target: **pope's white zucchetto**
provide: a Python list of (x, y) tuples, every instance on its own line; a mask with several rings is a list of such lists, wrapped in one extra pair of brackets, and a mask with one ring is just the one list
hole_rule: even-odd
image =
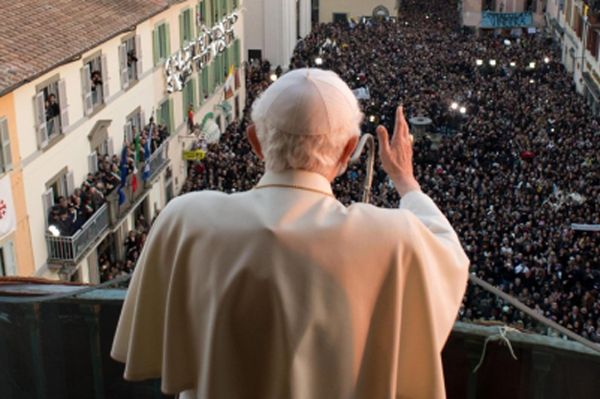
[(334, 72), (318, 69), (297, 69), (284, 74), (263, 92), (253, 105), (253, 115), (260, 115), (263, 122), (267, 124), (269, 129), (275, 129), (282, 133), (297, 135), (336, 135), (351, 132), (358, 135), (362, 116), (357, 99), (346, 83)]

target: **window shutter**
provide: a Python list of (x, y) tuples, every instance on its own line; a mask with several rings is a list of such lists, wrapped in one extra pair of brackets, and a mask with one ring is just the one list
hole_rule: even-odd
[(140, 119), (140, 125), (142, 131), (145, 127), (146, 126), (145, 113), (143, 109), (140, 109), (139, 117)]
[(143, 74), (142, 53), (142, 48), (141, 37), (139, 34), (135, 36), (135, 54), (137, 59), (136, 66), (136, 71), (137, 79), (140, 80)]
[(93, 110), (93, 102), (91, 90), (91, 72), (89, 64), (85, 64), (81, 71), (82, 90), (82, 94), (84, 106), (84, 114), (87, 115), (91, 114)]
[(179, 14), (179, 27), (180, 43), (180, 47), (183, 47), (184, 45), (185, 28), (184, 27), (184, 14), (183, 12)]
[(68, 196), (72, 195), (73, 192), (75, 187), (74, 180), (74, 175), (73, 171), (68, 171), (66, 175), (65, 176), (65, 182), (66, 192)]
[(109, 137), (107, 141), (107, 152), (110, 157), (112, 157), (114, 154), (114, 143), (112, 137)]
[(60, 118), (62, 129), (61, 131), (63, 134), (69, 125), (68, 106), (66, 91), (66, 83), (64, 79), (61, 79), (58, 83), (58, 91), (60, 114)]
[(153, 61), (155, 67), (158, 63), (160, 59), (160, 48), (159, 33), (159, 29), (155, 28), (152, 33), (153, 41)]
[(165, 25), (166, 47), (166, 58), (168, 58), (171, 54), (171, 48), (170, 31), (170, 27), (168, 23), (163, 24)]
[(170, 133), (173, 134), (175, 133), (174, 114), (173, 108), (173, 101), (170, 97), (169, 101), (168, 99), (169, 124)]
[(94, 174), (98, 172), (98, 155), (96, 151), (95, 151), (88, 155), (88, 167), (89, 173), (90, 173)]
[[(121, 81), (121, 88), (124, 90), (129, 87), (129, 76), (127, 62), (127, 48), (125, 43), (123, 43), (118, 46), (119, 60), (119, 66)], [(104, 64), (103, 67), (104, 70)]]
[(106, 103), (109, 96), (109, 81), (107, 61), (107, 57), (104, 53), (101, 57), (102, 74), (103, 90), (103, 97), (104, 103)]
[(35, 112), (36, 130), (39, 148), (45, 147), (48, 143), (48, 135), (46, 121), (44, 93), (39, 91), (34, 97), (34, 106)]
[(7, 172), (12, 169), (12, 155), (10, 145), (10, 140), (8, 128), (8, 124), (6, 119), (2, 119), (0, 122), (0, 135), (2, 151), (2, 171)]
[(127, 142), (129, 144), (133, 143), (133, 127), (131, 123), (132, 122), (127, 122), (124, 126), (124, 131), (125, 139)]
[(191, 103), (193, 104), (195, 111), (198, 107), (197, 106), (198, 103), (197, 98), (197, 91), (196, 80), (193, 78), (192, 78), (189, 83), (191, 86)]
[(54, 197), (52, 188), (50, 188), (43, 193), (42, 197), (44, 209), (44, 212), (46, 216), (46, 223), (49, 223), (48, 222), (50, 211), (54, 204)]

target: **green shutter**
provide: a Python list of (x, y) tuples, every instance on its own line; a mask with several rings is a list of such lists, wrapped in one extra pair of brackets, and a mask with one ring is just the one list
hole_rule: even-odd
[(163, 24), (165, 25), (166, 47), (166, 58), (168, 58), (171, 54), (171, 50), (170, 31), (170, 27), (168, 23)]
[(154, 64), (152, 65), (156, 66), (158, 64), (160, 57), (160, 50), (159, 45), (160, 47), (158, 27), (157, 29), (156, 27), (152, 32), (153, 40), (153, 60)]
[(208, 67), (205, 67), (202, 71), (202, 80), (203, 96), (202, 101), (204, 102), (205, 97), (210, 95), (209, 88), (209, 71)]
[(179, 31), (180, 43), (180, 47), (183, 47), (185, 36), (184, 18), (184, 14), (180, 12), (179, 17)]
[(196, 79), (194, 78), (192, 78), (190, 82), (192, 90), (191, 97), (192, 95), (192, 101), (191, 101), (193, 105), (195, 110), (197, 110), (199, 101), (197, 101), (197, 92)]
[(169, 122), (169, 129), (172, 135), (173, 134), (175, 133), (174, 119), (173, 114), (174, 116), (173, 107), (173, 102), (172, 98), (169, 98), (168, 101)]

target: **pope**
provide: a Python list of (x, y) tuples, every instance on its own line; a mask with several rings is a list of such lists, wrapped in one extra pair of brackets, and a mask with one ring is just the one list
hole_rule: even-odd
[(361, 203), (346, 207), (334, 198), (330, 183), (345, 170), (358, 141), (363, 114), (350, 88), (334, 72), (315, 69), (299, 69), (284, 74), (255, 101), (247, 135), (254, 152), (265, 163), (265, 173), (252, 190), (229, 195), (212, 191), (190, 193), (175, 199), (161, 212), (149, 234), (124, 303), (111, 354), (114, 359), (126, 363), (125, 378), (131, 380), (161, 377), (163, 392), (187, 399), (242, 398), (302, 399), (363, 398), (445, 398), (441, 352), (455, 320), (466, 285), (469, 262), (450, 223), (421, 188), (413, 172), (413, 150), (410, 132), (401, 107), (397, 111), (392, 140), (383, 125), (377, 128), (381, 162), (402, 199), (397, 209), (384, 209)]

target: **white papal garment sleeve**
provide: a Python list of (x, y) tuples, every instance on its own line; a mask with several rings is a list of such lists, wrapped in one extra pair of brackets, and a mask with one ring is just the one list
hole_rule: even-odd
[(469, 262), (451, 225), (431, 199), (420, 191), (412, 191), (402, 198), (400, 208), (410, 212), (410, 240), (411, 252), (405, 273), (402, 303), (402, 317), (399, 350), (398, 379), (398, 392), (402, 393), (401, 398), (445, 398), (445, 393), (441, 356), (441, 352), (454, 324), (466, 286)]

